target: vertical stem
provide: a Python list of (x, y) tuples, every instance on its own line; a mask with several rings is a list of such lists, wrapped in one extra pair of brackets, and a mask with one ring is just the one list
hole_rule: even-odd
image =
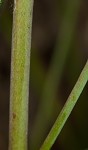
[(14, 0), (14, 4), (13, 21), (13, 28), (12, 47), (12, 56), (11, 61), (12, 59), (11, 66), (11, 79), (10, 98), (10, 126), (9, 145), (9, 150), (26, 150), (27, 148), (27, 141), (28, 123), (28, 106), (29, 88), (29, 77), (30, 61), (30, 57), (31, 41), (31, 37), (32, 19), (33, 1), (34, 0)]

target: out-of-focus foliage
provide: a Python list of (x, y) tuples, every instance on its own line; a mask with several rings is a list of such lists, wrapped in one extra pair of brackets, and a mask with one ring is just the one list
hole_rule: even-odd
[[(60, 44), (61, 35), (64, 35), (65, 31), (67, 34), (69, 31), (69, 26), (67, 26), (67, 19), (66, 17), (63, 33), (61, 33), (61, 25), (65, 12), (67, 4), (73, 0), (60, 1), (62, 0), (35, 0), (34, 9), (33, 25), (32, 40), (31, 62), (30, 91), (30, 111), (29, 116), (30, 120), (29, 124), (29, 150), (38, 150), (41, 144), (45, 138), (56, 118), (66, 100), (76, 81), (88, 57), (88, 0), (79, 0), (80, 6), (77, 19), (75, 23), (76, 25), (74, 30), (74, 34), (72, 35), (69, 50), (64, 65), (63, 70), (59, 84), (54, 77), (53, 81), (57, 82), (57, 88), (58, 89), (53, 89), (55, 98), (53, 104), (49, 98), (49, 104), (47, 101), (47, 108), (43, 109), (44, 104), (45, 106), (45, 101), (41, 104), (43, 92), (52, 60), (54, 56), (56, 45), (58, 42), (58, 48)], [(8, 142), (9, 120), (9, 103), (10, 69), (11, 47), (12, 28), (13, 0), (7, 0), (3, 1), (0, 7), (0, 150), (8, 150)], [(65, 126), (59, 137), (52, 148), (52, 150), (56, 149), (65, 150), (83, 150), (88, 148), (88, 116), (87, 118), (88, 110), (88, 84), (80, 98), (80, 100), (73, 111), (71, 116)], [(35, 127), (36, 122), (37, 122), (36, 118), (40, 120), (40, 118), (37, 118), (38, 110), (40, 110), (40, 114), (46, 114), (45, 119), (42, 115), (42, 120), (40, 125), (42, 130), (40, 133), (40, 128)], [(34, 126), (37, 134), (33, 140), (32, 139), (32, 134), (34, 130)], [(47, 114), (46, 110), (53, 115), (47, 121)], [(58, 60), (56, 69), (60, 70), (59, 69), (60, 64), (58, 64), (59, 60)], [(43, 128), (42, 123), (46, 120), (47, 122)], [(47, 92), (51, 89), (46, 87)], [(35, 145), (36, 149), (33, 149), (33, 145)], [(53, 92), (51, 92), (51, 97), (53, 96)], [(57, 48), (57, 52), (61, 50)], [(59, 59), (63, 60), (63, 56)], [(51, 88), (55, 86), (51, 84)], [(70, 16), (70, 9), (68, 16)], [(52, 103), (52, 109), (50, 108)]]

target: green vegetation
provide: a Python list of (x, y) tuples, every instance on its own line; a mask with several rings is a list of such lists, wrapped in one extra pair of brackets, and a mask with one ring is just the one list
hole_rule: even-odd
[(54, 143), (56, 139), (64, 125), (72, 110), (77, 102), (77, 101), (85, 86), (88, 80), (88, 60), (79, 78), (72, 91), (70, 95), (67, 100), (67, 101), (62, 110), (55, 123), (46, 139), (42, 147), (41, 146), (41, 150), (49, 150)]
[[(6, 1), (0, 0), (0, 101), (0, 110), (1, 114), (0, 119), (0, 141), (2, 141), (0, 144), (0, 149), (6, 150), (9, 142), (9, 150), (28, 150), (26, 149), (35, 150), (47, 150), (51, 149), (56, 150), (58, 149), (63, 150), (79, 150), (88, 148), (88, 120), (88, 89), (86, 85), (88, 78), (88, 17), (87, 11), (88, 5), (86, 1), (82, 0), (51, 1), (47, 0), (34, 1), (34, 10), (33, 7), (33, 0), (14, 0), (14, 5), (12, 0)], [(10, 77), (10, 110), (9, 108), (7, 109), (9, 102), (9, 75)], [(8, 118), (8, 110), (9, 109), (9, 140), (8, 139)], [(11, 66), (11, 75), (8, 73)], [(10, 59), (10, 48), (11, 50), (11, 62)], [(30, 84), (30, 95), (29, 92), (29, 82)], [(79, 98), (79, 104), (77, 102)], [(33, 21), (33, 27), (32, 24), (32, 19)]]

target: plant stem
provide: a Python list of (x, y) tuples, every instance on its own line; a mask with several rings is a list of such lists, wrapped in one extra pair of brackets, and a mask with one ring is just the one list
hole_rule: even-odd
[(29, 77), (30, 61), (30, 57), (31, 41), (31, 37), (32, 19), (33, 1), (34, 0), (14, 0), (14, 4), (13, 21), (13, 28), (12, 47), (12, 51), (11, 74), (11, 79), (10, 98), (10, 124), (9, 143), (9, 150), (26, 150), (27, 148), (27, 141), (28, 123), (28, 106), (29, 88)]
[(79, 97), (83, 90), (83, 89), (85, 86), (88, 80), (88, 60), (82, 72), (79, 77), (77, 82), (74, 87), (70, 95), (67, 100), (67, 101), (62, 110), (55, 123), (47, 137), (42, 146), (40, 149), (41, 150), (49, 150), (51, 148), (57, 137), (61, 131), (66, 121), (75, 105), (76, 104)]

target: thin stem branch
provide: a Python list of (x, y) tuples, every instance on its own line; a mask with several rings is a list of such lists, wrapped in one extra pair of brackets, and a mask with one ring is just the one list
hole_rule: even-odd
[(74, 107), (77, 102), (78, 99), (83, 90), (83, 89), (85, 86), (88, 80), (88, 60), (82, 72), (79, 77), (77, 82), (74, 87), (70, 95), (67, 100), (67, 101), (62, 110), (55, 123), (47, 137), (42, 146), (40, 149), (41, 150), (49, 150), (51, 148), (57, 137), (61, 131), (66, 121)]
[(29, 77), (30, 61), (30, 57), (31, 41), (31, 37), (32, 19), (33, 1), (34, 0), (14, 0), (14, 4), (13, 21), (13, 28), (12, 47), (12, 51), (11, 74), (11, 79), (10, 98), (10, 126), (9, 145), (9, 150), (26, 150), (27, 148), (27, 141), (28, 123), (28, 106), (29, 88)]

